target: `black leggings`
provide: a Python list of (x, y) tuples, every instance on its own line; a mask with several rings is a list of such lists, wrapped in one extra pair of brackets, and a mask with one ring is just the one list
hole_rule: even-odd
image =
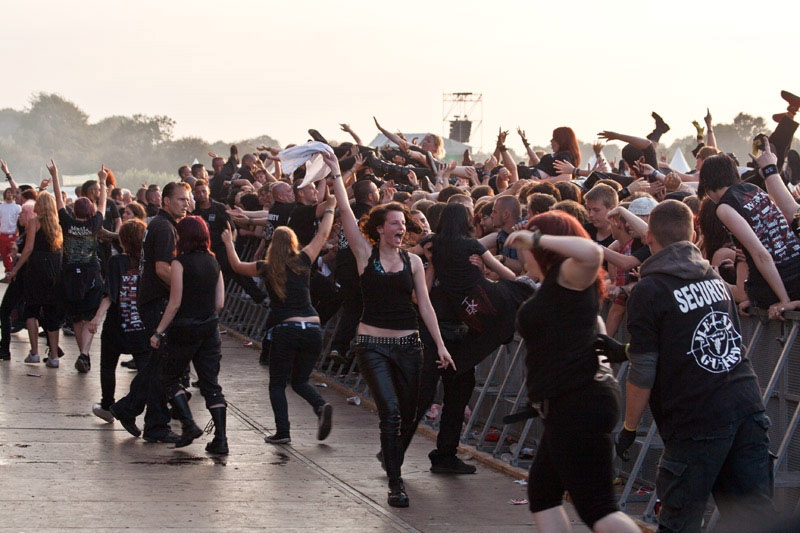
[(528, 494), (531, 511), (535, 513), (561, 505), (564, 491), (568, 490), (581, 519), (591, 528), (600, 519), (618, 510), (613, 482), (613, 442), (611, 433), (618, 420), (620, 409), (620, 393), (615, 381), (609, 379), (603, 382), (593, 381), (582, 388), (547, 401), (544, 424), (545, 430), (529, 474)]
[(410, 345), (383, 344), (376, 342), (383, 338), (369, 337), (370, 341), (357, 344), (353, 347), (361, 373), (377, 406), (380, 420), (380, 433), (381, 449), (387, 474), (391, 481), (400, 479), (405, 447), (404, 442), (410, 442), (416, 427), (415, 421), (417, 409), (420, 375), (422, 363), (422, 346), (419, 341)]

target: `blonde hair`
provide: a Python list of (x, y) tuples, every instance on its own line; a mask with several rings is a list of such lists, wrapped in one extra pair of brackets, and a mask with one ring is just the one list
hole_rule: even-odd
[(287, 266), (294, 274), (302, 274), (307, 268), (301, 261), (299, 257), (300, 250), (298, 238), (292, 229), (284, 226), (276, 229), (274, 233), (266, 255), (266, 278), (268, 283), (280, 300), (285, 300), (286, 270)]
[(444, 148), (444, 143), (442, 137), (438, 135), (429, 132), (426, 136), (430, 136), (436, 147), (435, 151), (432, 152), (432, 154), (435, 158), (440, 159), (444, 158), (446, 154)]
[[(38, 222), (48, 241), (52, 251), (57, 251), (61, 249), (63, 245), (63, 236), (61, 227), (59, 223), (56, 206), (56, 202), (54, 196), (45, 191), (39, 194), (34, 205), (34, 211), (37, 215)], [(29, 236), (29, 238), (35, 238), (35, 236)]]

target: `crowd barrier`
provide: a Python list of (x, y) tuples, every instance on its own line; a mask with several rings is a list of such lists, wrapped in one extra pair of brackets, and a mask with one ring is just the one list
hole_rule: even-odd
[[(769, 433), (774, 462), (775, 486), (775, 507), (782, 512), (800, 513), (800, 379), (800, 344), (797, 339), (800, 328), (800, 312), (786, 312), (786, 322), (769, 321), (765, 310), (751, 309), (748, 316), (742, 317), (743, 343), (758, 377), (767, 411), (772, 423)], [(533, 460), (543, 429), (542, 422), (537, 418), (510, 424), (501, 422), (504, 416), (522, 409), (527, 403), (525, 384), (525, 343), (516, 335), (513, 341), (500, 347), (476, 367), (476, 384), (461, 437), (462, 443), (488, 453), (512, 466), (527, 469)], [(654, 524), (657, 497), (654, 487), (658, 461), (663, 445), (648, 409), (642, 420), (629, 462), (617, 461), (617, 468), (624, 482), (619, 501), (621, 509), (631, 512), (630, 504), (637, 503), (638, 517)], [(226, 305), (220, 316), (221, 324), (259, 343), (262, 339), (269, 306), (254, 303), (236, 283), (228, 282), (226, 288)], [(349, 367), (328, 358), (330, 339), (338, 321), (338, 313), (325, 324), (325, 344), (316, 367), (317, 371), (351, 390), (354, 396), (369, 397), (369, 390), (356, 370), (354, 361)], [(624, 396), (628, 363), (623, 363), (614, 369)], [(255, 244), (249, 243), (239, 251), (243, 261), (250, 260), (255, 250)], [(629, 337), (623, 322), (616, 339), (626, 343)], [(425, 423), (438, 430), (438, 418), (434, 416), (425, 418)], [(713, 529), (718, 514), (714, 511), (709, 529)], [(435, 402), (442, 396), (439, 390)], [(617, 431), (623, 426), (620, 419)]]

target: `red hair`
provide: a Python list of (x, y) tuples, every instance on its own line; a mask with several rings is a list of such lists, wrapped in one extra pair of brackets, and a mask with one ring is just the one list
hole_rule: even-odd
[(177, 247), (177, 251), (179, 255), (189, 253), (195, 251), (206, 251), (210, 253), (210, 234), (205, 220), (198, 216), (185, 216), (177, 225), (178, 240)]
[(571, 153), (574, 159), (573, 166), (576, 167), (580, 167), (581, 159), (581, 154), (576, 136), (573, 130), (569, 127), (559, 127), (553, 130), (552, 137), (559, 145), (558, 152), (562, 152), (565, 151)]
[[(542, 234), (550, 235), (575, 236), (590, 240), (590, 236), (577, 219), (573, 216), (563, 211), (553, 210), (534, 216), (529, 222), (527, 227), (532, 230), (538, 228)], [(553, 251), (538, 247), (532, 251), (534, 257), (544, 275), (556, 264), (562, 261), (567, 257)], [(601, 267), (597, 274), (596, 285), (599, 299), (605, 298), (605, 270)]]

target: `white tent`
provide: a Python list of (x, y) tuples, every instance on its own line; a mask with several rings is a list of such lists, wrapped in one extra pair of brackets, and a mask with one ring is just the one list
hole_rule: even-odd
[(670, 163), (671, 168), (679, 172), (684, 173), (690, 172), (691, 168), (688, 164), (680, 148), (676, 149), (676, 150)]

